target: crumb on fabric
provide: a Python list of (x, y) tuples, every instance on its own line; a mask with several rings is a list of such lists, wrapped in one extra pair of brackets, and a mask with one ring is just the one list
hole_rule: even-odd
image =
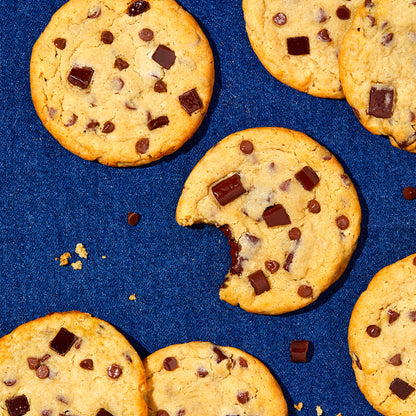
[(106, 259), (107, 258), (104, 254), (102, 257), (102, 259)]
[(294, 405), (294, 406), (297, 411), (301, 411), (303, 407), (303, 403), (302, 402), (298, 402), (300, 403)]
[(75, 252), (79, 255), (79, 257), (86, 259), (88, 258), (88, 254), (86, 250), (84, 245), (82, 243), (78, 243), (76, 246)]
[(137, 300), (136, 296), (137, 295), (133, 294), (129, 296), (129, 300), (132, 301)]
[(76, 261), (78, 262), (71, 263), (72, 268), (75, 270), (81, 270), (82, 268), (82, 262), (80, 261)]
[(335, 416), (343, 416), (341, 415), (343, 414), (339, 413)]
[(67, 253), (62, 254), (59, 259), (60, 263), (60, 266), (65, 266), (69, 264), (69, 260), (67, 259), (71, 258), (71, 254), (67, 252)]
[(323, 411), (321, 407), (319, 406), (316, 407), (317, 416), (321, 416), (323, 413)]

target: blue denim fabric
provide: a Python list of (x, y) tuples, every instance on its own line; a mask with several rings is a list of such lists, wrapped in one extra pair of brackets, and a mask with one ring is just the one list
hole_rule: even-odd
[[(354, 304), (375, 273), (383, 267), (415, 252), (416, 201), (405, 201), (401, 194), (404, 186), (415, 185), (415, 155), (393, 148), (387, 139), (370, 134), (360, 125), (346, 101), (319, 99), (294, 90), (278, 82), (263, 68), (250, 46), (246, 33), (240, 0), (182, 0), (181, 4), (197, 18), (209, 38), (216, 60), (216, 85), (209, 112), (199, 131), (182, 149), (154, 164), (140, 168), (116, 169), (83, 160), (62, 148), (41, 124), (31, 102), (29, 76), (31, 48), (52, 15), (65, 2), (61, 0), (0, 0), (1, 37), (0, 168), (0, 275), (1, 289), (0, 336), (7, 334), (17, 326), (52, 311), (79, 310), (88, 312), (112, 323), (125, 333), (142, 356), (171, 344), (199, 340), (237, 347), (255, 355), (268, 366), (281, 383), (292, 415), (297, 414), (292, 403), (304, 402), (303, 416), (316, 416), (315, 406), (320, 405), (327, 415), (362, 416), (377, 415), (358, 390), (348, 354), (347, 327)], [(216, 142), (233, 132), (256, 126), (283, 126), (304, 132), (331, 150), (344, 166), (358, 189), (363, 211), (362, 232), (356, 252), (344, 276), (312, 305), (298, 312), (276, 317), (250, 314), (219, 300), (218, 289), (230, 263), (226, 238), (213, 227), (181, 228), (175, 221), (175, 209), (184, 182), (195, 164)], [(68, 251), (72, 252), (81, 241), (90, 253), (81, 271), (59, 266), (55, 258)], [(314, 344), (314, 356), (308, 364), (290, 363), (289, 348), (292, 339), (308, 339)], [(128, 211), (141, 213), (142, 219), (136, 227), (128, 226), (126, 219)], [(134, 292), (138, 300), (128, 300)]]

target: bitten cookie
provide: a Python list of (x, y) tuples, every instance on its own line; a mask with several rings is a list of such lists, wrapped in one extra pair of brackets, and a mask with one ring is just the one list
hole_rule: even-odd
[(251, 312), (269, 314), (280, 314), (301, 308), (316, 300), (319, 295), (341, 276), (355, 248), (360, 230), (361, 211), (355, 188), (339, 163), (329, 151), (304, 134), (281, 128), (256, 128), (232, 134), (220, 142), (205, 155), (190, 174), (178, 204), (176, 216), (178, 223), (185, 226), (204, 222), (220, 227), (229, 239), (232, 258), (231, 268), (220, 290), (220, 298)]
[(114, 166), (131, 166), (149, 163), (177, 150), (192, 136), (201, 123), (208, 108), (214, 83), (214, 69), (213, 56), (208, 41), (196, 21), (173, 0), (71, 0), (57, 11), (33, 48), (30, 76), (33, 102), (40, 119), (52, 135), (66, 148), (82, 158)]
[(416, 2), (411, 0), (366, 0), (365, 4), (358, 12), (351, 28), (342, 42), (339, 59), (341, 79), (346, 98), (364, 127), (374, 134), (389, 135), (392, 145), (416, 153), (416, 10)]
[(367, 399), (374, 408), (385, 416), (414, 416), (416, 412), (416, 375), (415, 371), (416, 355), (416, 255), (412, 255), (384, 268), (375, 275), (367, 289), (360, 297), (355, 306), (350, 320), (348, 340), (350, 352), (357, 381), (359, 387)]
[(20, 326), (10, 334), (0, 339), (0, 414), (6, 416), (59, 416), (147, 416), (147, 410), (142, 394), (146, 388), (145, 372), (141, 360), (130, 344), (116, 329), (106, 322), (81, 312), (69, 312), (65, 313), (55, 313)]
[(218, 416), (235, 415), (286, 416), (288, 412), (286, 403), (279, 385), (264, 365), (251, 355), (237, 349), (228, 347), (219, 347), (207, 342), (191, 342), (191, 343), (169, 346), (152, 354), (144, 360), (147, 377), (148, 389), (145, 397), (149, 410), (149, 416)]
[(339, 78), (338, 57), (338, 50), (344, 35), (350, 27), (354, 13), (364, 0), (297, 0), (293, 1), (283, 0), (267, 0), (260, 2), (256, 0), (243, 0), (243, 6), (247, 32), (252, 46), (259, 59), (269, 72), (280, 81), (296, 89), (318, 97), (331, 98), (344, 98)]

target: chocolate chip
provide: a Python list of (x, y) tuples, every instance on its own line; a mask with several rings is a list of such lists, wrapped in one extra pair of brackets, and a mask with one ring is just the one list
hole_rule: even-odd
[(362, 370), (362, 366), (358, 356), (353, 352), (352, 353), (352, 357), (357, 367), (361, 370)]
[(400, 366), (402, 364), (401, 355), (400, 353), (395, 355), (389, 359), (389, 363), (393, 365), (394, 366)]
[(157, 80), (154, 86), (154, 91), (158, 93), (163, 93), (167, 92), (167, 88), (165, 83), (161, 80)]
[(286, 225), (292, 223), (286, 211), (282, 205), (278, 204), (277, 205), (267, 208), (262, 215), (262, 216), (266, 223), (268, 227), (272, 227), (282, 225)]
[(129, 101), (127, 101), (124, 103), (126, 108), (130, 110), (137, 110), (137, 107)]
[(224, 360), (228, 358), (217, 346), (213, 347), (213, 352), (217, 355), (217, 359), (216, 362), (219, 363)]
[(101, 41), (105, 44), (112, 44), (114, 39), (114, 38), (113, 34), (109, 31), (103, 31), (101, 35)]
[(283, 182), (279, 185), (279, 189), (280, 189), (285, 192), (288, 191), (289, 188), (291, 183), (291, 179), (289, 179)]
[(249, 392), (241, 392), (243, 393), (238, 393), (237, 398), (237, 399), (239, 403), (244, 404), (248, 402), (249, 400)]
[(93, 360), (91, 359), (85, 359), (81, 361), (79, 365), (80, 365), (80, 367), (86, 370), (92, 370), (94, 369)]
[(371, 1), (373, 0), (365, 0), (365, 7), (370, 8), (374, 6), (373, 2)]
[(27, 360), (29, 368), (33, 370), (33, 369), (37, 369), (40, 365), (40, 359), (33, 357), (28, 357)]
[(278, 262), (273, 260), (269, 260), (265, 262), (265, 266), (267, 270), (271, 273), (274, 273), (278, 271), (280, 266)]
[(230, 273), (233, 274), (241, 275), (243, 269), (242, 264), (242, 259), (239, 254), (241, 247), (232, 237), (231, 231), (227, 225), (226, 225), (219, 228), (228, 239), (230, 247), (231, 262)]
[(203, 368), (198, 368), (197, 371), (197, 375), (202, 378), (206, 377), (209, 374), (207, 370)]
[(259, 270), (247, 276), (250, 282), (250, 283), (253, 287), (256, 295), (260, 295), (265, 292), (270, 290), (270, 286), (269, 283), (261, 270)]
[(369, 114), (378, 118), (390, 118), (393, 113), (393, 109), (395, 93), (395, 89), (391, 87), (372, 87), (370, 91)]
[(368, 18), (371, 23), (371, 25), (372, 27), (376, 25), (376, 21), (375, 17), (374, 17), (370, 15), (365, 16)]
[(150, 120), (147, 125), (150, 131), (158, 128), (160, 128), (166, 125), (169, 125), (169, 118), (166, 116), (161, 116), (157, 118)]
[(111, 86), (112, 90), (118, 92), (122, 90), (124, 86), (124, 81), (120, 78), (113, 78), (111, 81)]
[(51, 356), (50, 354), (45, 354), (41, 359), (41, 361), (42, 363), (48, 360)]
[(345, 6), (341, 6), (337, 9), (336, 13), (338, 18), (342, 20), (346, 20), (350, 19), (351, 13), (351, 11)]
[(127, 217), (127, 221), (129, 225), (134, 226), (136, 226), (140, 220), (140, 215), (134, 212), (132, 213), (129, 212)]
[(408, 314), (409, 319), (413, 322), (416, 322), (416, 311), (410, 311)]
[(62, 38), (56, 38), (53, 43), (58, 49), (62, 50), (66, 48), (66, 39)]
[(46, 365), (42, 364), (36, 371), (36, 376), (40, 379), (44, 379), (48, 377), (49, 375), (49, 369)]
[(110, 133), (114, 131), (115, 127), (115, 126), (111, 121), (106, 121), (102, 130), (103, 133)]
[(97, 416), (113, 416), (112, 414), (105, 409), (103, 408), (101, 408), (96, 415)]
[(10, 387), (16, 384), (17, 380), (15, 379), (12, 379), (8, 380), (4, 380), (3, 382), (6, 386)]
[(290, 267), (293, 261), (294, 256), (294, 252), (290, 252), (287, 256), (283, 265), (284, 271), (285, 269), (288, 273), (290, 271)]
[(387, 313), (389, 320), (389, 324), (391, 324), (397, 320), (399, 318), (400, 314), (396, 311), (390, 309)]
[(175, 416), (184, 416), (185, 414), (185, 409), (180, 409), (177, 413), (177, 415)]
[(139, 33), (139, 36), (142, 40), (147, 42), (152, 40), (154, 38), (154, 34), (152, 30), (147, 28), (143, 28)]
[(308, 203), (308, 208), (309, 212), (316, 214), (320, 212), (321, 211), (321, 207), (318, 201), (314, 200), (310, 200)]
[(246, 360), (244, 358), (240, 357), (239, 358), (238, 360), (240, 367), (244, 368), (248, 368), (248, 364)]
[(144, 154), (148, 151), (149, 147), (149, 139), (145, 138), (138, 140), (135, 146), (136, 152), (139, 154)]
[(336, 224), (340, 230), (346, 230), (349, 226), (349, 221), (347, 217), (343, 215), (342, 215), (336, 218)]
[(61, 396), (57, 396), (56, 398), (58, 401), (68, 405), (69, 403), (68, 401), (64, 396), (60, 395)]
[(101, 8), (99, 6), (95, 6), (89, 11), (88, 16), (88, 18), (94, 19), (99, 17), (101, 14)]
[(191, 90), (186, 92), (180, 96), (179, 95), (179, 100), (181, 105), (189, 115), (191, 115), (195, 112), (201, 109), (203, 106), (202, 102), (195, 88)]
[(168, 412), (167, 412), (164, 410), (159, 410), (158, 409), (157, 414), (156, 416), (169, 416)]
[(328, 20), (328, 18), (325, 12), (321, 7), (318, 11), (317, 20), (320, 23), (322, 23)]
[(313, 293), (313, 288), (307, 285), (301, 285), (298, 289), (298, 291), (297, 292), (300, 297), (305, 298), (311, 297)]
[(78, 116), (74, 114), (73, 114), (71, 118), (65, 125), (67, 127), (73, 126), (77, 121), (78, 120)]
[(77, 342), (76, 342), (75, 346), (74, 346), (76, 350), (80, 349), (82, 343), (82, 339), (81, 339)]
[(178, 363), (175, 357), (167, 357), (163, 362), (163, 367), (168, 371), (173, 371), (178, 367)]
[(7, 399), (5, 402), (10, 416), (21, 416), (25, 414), (30, 410), (30, 406), (27, 398), (25, 395), (21, 395), (10, 399)]
[(409, 186), (405, 188), (404, 187), (403, 193), (403, 197), (407, 200), (414, 200), (416, 197), (416, 188), (412, 187), (413, 186)]
[(329, 33), (327, 29), (323, 29), (319, 31), (317, 37), (318, 35), (318, 39), (323, 40), (321, 41), (331, 42), (332, 40), (329, 35)]
[(99, 126), (99, 122), (95, 120), (90, 120), (88, 124), (86, 126), (87, 129), (95, 129)]
[(94, 70), (90, 67), (73, 67), (70, 72), (67, 78), (69, 83), (82, 89), (86, 89), (89, 86), (93, 76), (94, 72)]
[(52, 416), (52, 411), (50, 410), (44, 410), (41, 412), (41, 416)]
[(315, 171), (309, 166), (305, 166), (304, 168), (295, 174), (295, 178), (298, 180), (305, 190), (310, 191), (316, 186), (318, 185), (320, 179), (319, 178)]
[(249, 141), (247, 140), (243, 140), (240, 144), (240, 150), (245, 154), (250, 154), (253, 152), (254, 148), (253, 144)]
[(274, 24), (275, 22), (278, 25), (283, 25), (287, 23), (287, 17), (284, 13), (280, 12), (273, 17)]
[(117, 379), (121, 376), (122, 372), (122, 371), (121, 367), (117, 364), (113, 364), (107, 368), (107, 373), (109, 377), (113, 379)]
[(379, 336), (381, 332), (381, 328), (375, 325), (371, 325), (367, 327), (366, 331), (369, 336), (373, 338), (375, 338)]
[(394, 35), (393, 33), (388, 33), (390, 34), (387, 34), (382, 37), (382, 41), (381, 42), (383, 46), (387, 46), (393, 39)]
[(152, 59), (164, 68), (166, 69), (170, 69), (173, 64), (175, 63), (176, 57), (175, 52), (166, 46), (164, 45), (159, 45), (158, 47), (152, 56)]
[(128, 68), (130, 66), (126, 61), (121, 58), (118, 58), (115, 60), (114, 67), (120, 70), (121, 71)]
[(212, 192), (214, 196), (220, 205), (224, 206), (233, 201), (240, 196), (247, 192), (246, 191), (241, 182), (240, 177), (237, 173), (221, 181), (212, 187)]
[(65, 328), (61, 328), (53, 340), (50, 342), (49, 347), (60, 355), (64, 357), (71, 348), (75, 342), (79, 338)]
[(305, 36), (301, 36), (299, 37), (295, 37), (287, 38), (287, 49), (289, 54), (292, 55), (298, 56), (299, 55), (305, 55), (310, 54), (310, 51), (309, 38)]
[(295, 340), (291, 342), (290, 349), (291, 362), (307, 362), (307, 357), (309, 346), (309, 341), (306, 340), (302, 340), (296, 341)]
[(299, 228), (298, 228), (295, 227), (290, 230), (289, 231), (288, 235), (289, 235), (290, 240), (296, 241), (300, 239), (301, 235), (301, 232)]
[(401, 379), (396, 377), (390, 385), (390, 390), (401, 399), (404, 400), (415, 390), (413, 387)]
[(149, 10), (150, 9), (150, 5), (147, 1), (141, 0), (135, 2), (129, 6), (127, 11), (129, 16), (133, 17), (143, 13)]

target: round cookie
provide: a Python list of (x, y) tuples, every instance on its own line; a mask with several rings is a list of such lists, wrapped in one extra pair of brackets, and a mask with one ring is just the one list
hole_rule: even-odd
[(214, 82), (214, 65), (212, 52), (208, 41), (196, 21), (173, 0), (71, 0), (56, 12), (33, 48), (30, 76), (33, 102), (40, 119), (52, 135), (66, 148), (82, 158), (114, 166), (133, 166), (149, 163), (175, 151), (190, 139), (201, 123), (208, 109)]
[(262, 2), (255, 0), (243, 0), (243, 6), (247, 32), (252, 46), (257, 56), (269, 72), (280, 81), (296, 89), (318, 97), (331, 98), (344, 98), (339, 78), (338, 57), (338, 50), (344, 35), (351, 25), (353, 15), (364, 0), (266, 0)]
[(374, 408), (385, 416), (414, 416), (416, 411), (416, 376), (415, 372), (416, 352), (416, 255), (412, 255), (384, 268), (375, 275), (365, 292), (361, 295), (354, 308), (350, 321), (348, 338), (350, 352), (357, 381), (359, 387), (367, 399)]
[(142, 395), (146, 388), (146, 378), (142, 362), (133, 348), (124, 337), (108, 323), (81, 312), (67, 312), (51, 314), (20, 326), (11, 333), (0, 339), (0, 414), (6, 416), (55, 416), (62, 415), (73, 416), (77, 415), (100, 416), (147, 416), (147, 408)]
[(227, 347), (219, 347), (207, 342), (193, 342), (166, 347), (152, 354), (144, 360), (147, 377), (148, 389), (145, 397), (149, 410), (149, 416), (184, 416), (243, 415), (274, 416), (287, 416), (288, 412), (286, 403), (280, 387), (269, 371), (262, 363), (252, 356), (235, 348)]
[(279, 314), (302, 308), (317, 299), (319, 295), (341, 276), (355, 248), (360, 231), (361, 210), (355, 188), (339, 163), (329, 151), (304, 134), (281, 128), (255, 128), (233, 134), (224, 139), (209, 151), (194, 168), (185, 184), (177, 209), (176, 218), (179, 224), (185, 226), (197, 223), (207, 223), (220, 227), (229, 239), (232, 258), (231, 268), (220, 290), (220, 298), (253, 313)]
[(392, 145), (416, 153), (416, 3), (411, 0), (367, 0), (357, 13), (351, 28), (347, 33), (341, 45), (339, 59), (341, 80), (346, 97), (363, 126), (374, 134), (389, 135)]

